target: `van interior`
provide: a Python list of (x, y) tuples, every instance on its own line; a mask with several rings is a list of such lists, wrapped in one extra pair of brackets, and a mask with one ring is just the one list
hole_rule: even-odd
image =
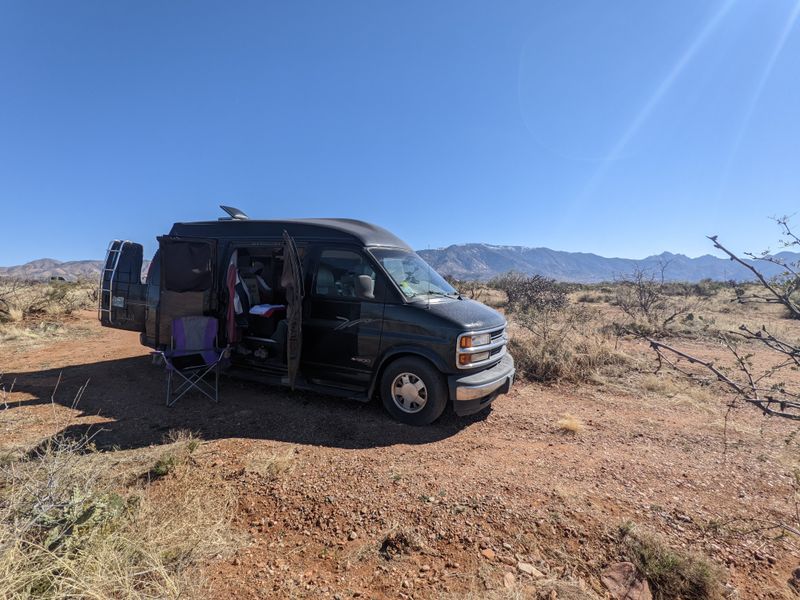
[(231, 359), (233, 363), (280, 373), (286, 373), (287, 325), (287, 294), (280, 282), (284, 265), (282, 245), (240, 247), (235, 249), (236, 279), (229, 279), (227, 297), (231, 297), (231, 283), (234, 305), (235, 333), (233, 339), (229, 340), (232, 350)]

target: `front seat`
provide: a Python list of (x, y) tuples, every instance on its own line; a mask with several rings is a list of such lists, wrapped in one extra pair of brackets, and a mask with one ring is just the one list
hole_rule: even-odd
[(335, 285), (335, 279), (332, 270), (326, 265), (321, 264), (318, 270), (316, 280), (315, 291), (318, 295), (329, 296), (337, 296), (337, 291)]

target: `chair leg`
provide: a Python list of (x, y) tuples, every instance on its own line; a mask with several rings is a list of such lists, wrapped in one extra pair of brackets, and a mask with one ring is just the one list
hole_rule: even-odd
[(220, 364), (218, 361), (215, 368), (215, 387), (214, 385), (215, 393), (215, 403), (219, 403), (219, 396), (218, 392), (219, 384)]
[(171, 406), (172, 390), (172, 371), (167, 369), (167, 389), (166, 402), (166, 406)]

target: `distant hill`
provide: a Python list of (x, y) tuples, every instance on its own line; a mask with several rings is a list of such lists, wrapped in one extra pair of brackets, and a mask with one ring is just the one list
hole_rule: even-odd
[[(613, 280), (630, 274), (637, 268), (660, 275), (662, 264), (666, 264), (664, 275), (667, 280), (696, 282), (703, 279), (747, 281), (753, 279), (752, 274), (745, 268), (729, 260), (707, 255), (694, 258), (667, 252), (642, 259), (608, 258), (588, 253), (556, 251), (551, 249), (471, 243), (451, 246), (446, 248), (422, 250), (418, 253), (440, 273), (462, 279), (487, 279), (511, 271), (527, 274), (539, 274), (562, 281), (590, 283)], [(63, 277), (69, 281), (99, 277), (103, 261), (91, 260), (63, 262), (53, 259), (40, 259), (18, 266), (0, 267), (0, 276), (30, 279), (48, 279), (52, 277)], [(768, 276), (779, 274), (779, 267), (760, 262), (759, 269)], [(790, 262), (800, 261), (800, 253), (783, 252), (776, 255)], [(145, 261), (143, 272), (146, 273), (149, 261)]]
[[(32, 261), (21, 265), (5, 267), (0, 267), (0, 277), (6, 277), (29, 280), (48, 280), (54, 277), (62, 277), (68, 281), (74, 281), (92, 279), (98, 279), (104, 262), (100, 260), (86, 260), (62, 262), (55, 259), (45, 258)], [(143, 274), (146, 274), (150, 262), (145, 260), (143, 266)]]
[(80, 279), (97, 279), (102, 268), (102, 260), (85, 260), (64, 262), (49, 258), (45, 258), (26, 263), (22, 265), (6, 267), (0, 267), (0, 277), (11, 277), (20, 279), (39, 280), (54, 277), (62, 277), (70, 282)]
[[(667, 252), (642, 259), (608, 258), (588, 253), (556, 251), (546, 248), (537, 248), (469, 243), (437, 249), (422, 250), (418, 253), (440, 273), (462, 279), (489, 279), (493, 276), (511, 271), (527, 274), (539, 274), (562, 281), (590, 283), (613, 280), (630, 274), (637, 268), (646, 270), (660, 276), (662, 264), (667, 264), (664, 273), (666, 280), (695, 282), (703, 279), (747, 281), (753, 279), (752, 273), (743, 267), (729, 260), (707, 255), (694, 258)], [(774, 265), (759, 262), (759, 269), (768, 276), (779, 274), (780, 268)], [(791, 262), (800, 260), (800, 253), (783, 252), (775, 255)]]

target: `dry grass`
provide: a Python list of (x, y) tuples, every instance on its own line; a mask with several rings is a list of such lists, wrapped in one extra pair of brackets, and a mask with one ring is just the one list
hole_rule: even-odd
[(93, 281), (71, 282), (50, 282), (26, 281), (11, 279), (0, 279), (0, 322), (18, 322), (37, 315), (56, 316), (67, 315), (82, 308), (94, 308), (97, 304), (98, 283)]
[(630, 361), (624, 354), (615, 349), (612, 339), (605, 333), (604, 321), (597, 311), (575, 310), (573, 306), (565, 309), (512, 315), (511, 320), (509, 350), (514, 357), (519, 376), (525, 379), (544, 382), (565, 381), (577, 383), (582, 382), (595, 382), (599, 373), (608, 367), (627, 365)]
[(655, 600), (667, 600), (677, 598), (684, 600), (714, 600), (723, 597), (723, 590), (721, 570), (702, 556), (668, 547), (664, 541), (657, 537), (640, 531), (629, 522), (621, 526), (619, 530), (621, 549), (623, 553), (647, 579), (651, 587)]
[(578, 418), (571, 414), (565, 412), (560, 419), (556, 421), (556, 428), (563, 433), (577, 435), (585, 430), (585, 424)]
[(600, 598), (588, 585), (581, 581), (560, 580), (550, 579), (534, 583), (521, 578), (518, 573), (512, 587), (505, 587), (503, 579), (504, 573), (484, 567), (473, 580), (470, 591), (456, 594), (445, 594), (439, 597), (443, 600), (553, 600), (600, 600)]
[(200, 442), (194, 438), (180, 439), (156, 450), (182, 457), (168, 475), (153, 484), (148, 477), (130, 477), (131, 470), (142, 473), (142, 464), (153, 452), (143, 451), (144, 456), (125, 459), (123, 469), (110, 455), (93, 452), (90, 441), (53, 438), (25, 457), (14, 457), (0, 468), (0, 598), (176, 598), (202, 594), (203, 582), (193, 565), (226, 550), (232, 543), (228, 531), (234, 504), (232, 488), (221, 478), (198, 469), (189, 458)]
[(246, 470), (257, 474), (268, 479), (272, 479), (277, 477), (282, 474), (290, 472), (295, 467), (296, 449), (290, 448), (283, 452), (261, 449), (257, 449), (247, 455), (244, 460)]

